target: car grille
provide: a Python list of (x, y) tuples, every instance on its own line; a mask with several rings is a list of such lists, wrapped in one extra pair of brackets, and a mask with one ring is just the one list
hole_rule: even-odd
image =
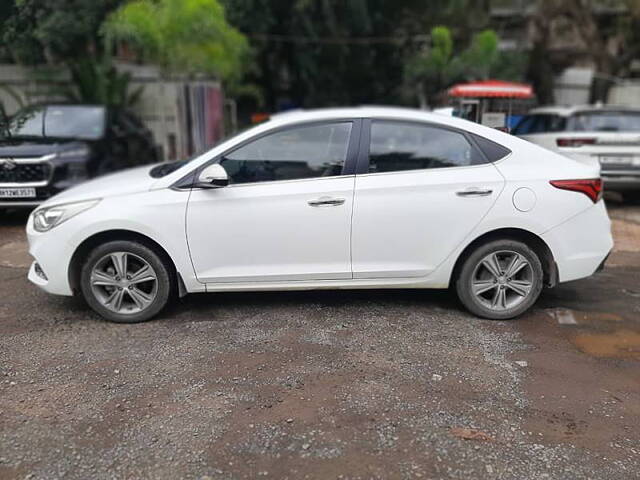
[(5, 183), (40, 183), (48, 181), (51, 175), (51, 165), (47, 163), (41, 163), (25, 164), (15, 163), (10, 166), (6, 164), (0, 164), (0, 184)]

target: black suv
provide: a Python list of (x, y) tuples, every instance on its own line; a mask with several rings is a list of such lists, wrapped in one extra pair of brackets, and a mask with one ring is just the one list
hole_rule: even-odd
[(158, 154), (151, 132), (133, 115), (125, 110), (97, 105), (42, 105), (23, 110), (11, 118), (0, 131), (0, 208), (23, 207), (33, 207), (59, 192), (93, 177), (125, 168), (157, 162)]

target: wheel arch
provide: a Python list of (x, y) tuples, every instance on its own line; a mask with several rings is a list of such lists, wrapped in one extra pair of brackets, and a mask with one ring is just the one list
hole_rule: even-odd
[(470, 256), (472, 252), (480, 246), (491, 241), (498, 240), (514, 240), (519, 241), (525, 244), (537, 254), (542, 264), (544, 277), (544, 284), (548, 287), (554, 287), (558, 282), (558, 269), (551, 250), (544, 240), (539, 236), (527, 230), (516, 228), (502, 228), (487, 232), (470, 242), (459, 255), (452, 271), (450, 284), (456, 281), (458, 277), (465, 260)]
[(69, 285), (74, 293), (78, 292), (80, 288), (80, 278), (83, 261), (87, 258), (88, 254), (96, 247), (107, 242), (120, 240), (133, 241), (143, 244), (158, 254), (169, 267), (171, 275), (174, 281), (174, 285), (180, 297), (184, 296), (187, 292), (182, 278), (173, 260), (166, 250), (157, 242), (151, 238), (143, 234), (130, 230), (120, 229), (99, 232), (92, 235), (85, 239), (76, 249), (72, 256), (69, 266), (68, 273)]

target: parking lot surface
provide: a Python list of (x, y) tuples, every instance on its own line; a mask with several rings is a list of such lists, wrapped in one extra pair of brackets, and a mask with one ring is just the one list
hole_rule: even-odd
[(482, 478), (519, 479), (640, 478), (640, 219), (640, 208), (612, 203), (616, 249), (603, 273), (544, 292), (534, 311), (513, 322), (493, 322), (477, 319), (464, 312), (450, 292), (394, 291), (256, 293), (191, 295), (164, 313), (158, 320), (138, 325), (117, 325), (103, 322), (78, 299), (51, 297), (26, 282), (28, 259), (23, 231), (24, 214), (0, 215), (0, 479), (104, 478), (213, 479), (273, 478)]

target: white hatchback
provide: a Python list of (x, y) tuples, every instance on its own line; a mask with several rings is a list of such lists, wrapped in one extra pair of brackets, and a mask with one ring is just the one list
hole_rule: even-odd
[(64, 192), (46, 202), (29, 217), (27, 230), (33, 262), (28, 279), (48, 292), (60, 295), (81, 294), (92, 308), (108, 320), (137, 323), (157, 315), (173, 296), (198, 292), (381, 288), (455, 288), (462, 303), (474, 314), (490, 319), (509, 319), (532, 307), (543, 287), (590, 276), (603, 264), (613, 244), (597, 170), (509, 135), (464, 120), (407, 109), (363, 107), (299, 112), (282, 115), (229, 139), (191, 161), (138, 168), (94, 180)]

